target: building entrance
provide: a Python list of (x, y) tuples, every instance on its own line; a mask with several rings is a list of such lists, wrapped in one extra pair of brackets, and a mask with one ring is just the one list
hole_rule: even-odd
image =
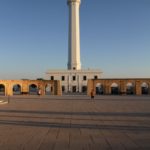
[(82, 88), (82, 92), (85, 93), (87, 92), (87, 86), (83, 86)]
[(76, 91), (76, 86), (73, 86), (72, 88), (72, 92), (75, 93)]

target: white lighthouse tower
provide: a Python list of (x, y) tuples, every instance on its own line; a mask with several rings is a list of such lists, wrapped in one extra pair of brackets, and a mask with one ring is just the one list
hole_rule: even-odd
[(69, 9), (69, 24), (68, 43), (68, 70), (50, 70), (46, 72), (46, 79), (49, 80), (59, 80), (61, 81), (62, 91), (64, 93), (86, 93), (87, 91), (87, 83), (88, 79), (97, 79), (101, 77), (101, 73), (103, 73), (98, 69), (81, 69), (80, 54), (80, 14), (79, 12), (80, 8), (81, 0), (67, 0), (67, 2)]
[(80, 54), (80, 24), (79, 13), (80, 5), (81, 1), (79, 0), (68, 0), (67, 3), (69, 7), (69, 31), (68, 48), (68, 69), (75, 70), (79, 70), (81, 69)]

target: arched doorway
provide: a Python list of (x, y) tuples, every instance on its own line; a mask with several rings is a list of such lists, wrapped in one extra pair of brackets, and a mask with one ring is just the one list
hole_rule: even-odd
[(21, 86), (19, 84), (15, 84), (13, 87), (13, 95), (20, 95), (21, 93)]
[(111, 94), (114, 95), (118, 95), (119, 93), (119, 87), (117, 83), (112, 83), (111, 88)]
[(0, 84), (0, 95), (5, 95), (5, 86), (2, 84)]
[(51, 86), (52, 88), (51, 84), (47, 84), (45, 87), (45, 95), (51, 95)]
[(145, 82), (144, 81), (141, 85), (141, 94), (143, 95), (147, 95), (149, 92), (149, 87), (147, 83)]
[(102, 95), (103, 93), (103, 87), (101, 83), (97, 83), (96, 86), (96, 94), (98, 95)]
[(38, 89), (37, 85), (33, 84), (32, 84), (30, 85), (29, 86), (29, 94), (32, 95), (37, 95), (38, 93)]
[(134, 93), (134, 87), (133, 83), (127, 83), (126, 88), (126, 94), (129, 95), (133, 95)]

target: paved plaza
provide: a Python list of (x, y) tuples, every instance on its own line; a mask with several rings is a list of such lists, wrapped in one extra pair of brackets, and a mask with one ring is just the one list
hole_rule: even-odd
[(60, 97), (56, 96), (22, 96), (4, 97), (0, 97), (1, 102), (9, 100), (9, 103), (0, 103), (0, 150), (150, 150), (150, 97), (146, 96), (98, 96), (93, 100), (86, 96), (70, 96), (64, 96)]

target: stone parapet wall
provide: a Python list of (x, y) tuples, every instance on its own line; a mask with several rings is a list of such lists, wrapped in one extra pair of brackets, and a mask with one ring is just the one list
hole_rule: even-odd
[(147, 95), (150, 95), (150, 78), (128, 78), (126, 79), (102, 79), (92, 80), (88, 80), (88, 84), (87, 86), (88, 90), (87, 91), (87, 95), (90, 95), (91, 90), (94, 89), (95, 94), (96, 93), (96, 89), (97, 85), (100, 85), (102, 87), (103, 91), (101, 94), (107, 95), (111, 95), (112, 93), (112, 85), (115, 84), (118, 86), (118, 88), (117, 86), (119, 92), (117, 93), (120, 94), (127, 94), (128, 86), (126, 85), (130, 84), (132, 85), (132, 89), (133, 95), (140, 95), (144, 94), (142, 92), (142, 85), (145, 84), (147, 85)]
[[(13, 90), (14, 85), (19, 85), (21, 94), (29, 94), (29, 86), (31, 85), (35, 85), (37, 89), (40, 89), (41, 91), (41, 95), (45, 95), (46, 91), (46, 86), (49, 85), (51, 86), (51, 89), (50, 94), (53, 95), (61, 95), (61, 92), (60, 81), (44, 80), (0, 80), (0, 86), (2, 89), (5, 96), (11, 95), (9, 96), (13, 95), (14, 91)], [(0, 91), (1, 93), (3, 92), (1, 91)]]

